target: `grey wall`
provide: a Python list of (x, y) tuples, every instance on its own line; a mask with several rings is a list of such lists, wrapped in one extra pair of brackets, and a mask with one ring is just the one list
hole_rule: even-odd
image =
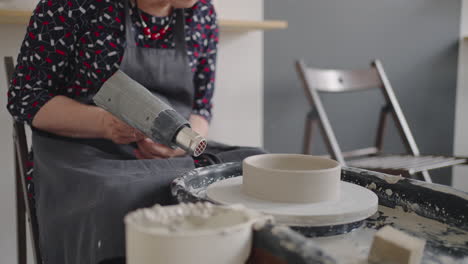
[[(265, 19), (283, 19), (289, 21), (289, 29), (265, 32), (265, 146), (269, 151), (276, 152), (297, 153), (301, 151), (301, 145), (305, 115), (309, 108), (293, 66), (295, 59), (302, 58), (311, 66), (330, 68), (363, 68), (368, 66), (370, 61), (375, 58), (381, 59), (422, 153), (452, 154), (455, 97), (459, 31), (460, 23), (460, 0), (376, 0), (266, 0), (265, 5)], [(354, 94), (322, 98), (342, 148), (346, 150), (358, 147), (367, 147), (373, 143), (379, 105), (383, 102), (377, 90), (362, 94)], [(401, 152), (403, 148), (394, 129), (389, 129), (386, 150)], [(324, 153), (323, 144), (314, 144), (315, 153)], [(450, 175), (450, 171), (438, 172), (445, 176)], [(447, 177), (443, 177), (440, 182), (449, 183)]]

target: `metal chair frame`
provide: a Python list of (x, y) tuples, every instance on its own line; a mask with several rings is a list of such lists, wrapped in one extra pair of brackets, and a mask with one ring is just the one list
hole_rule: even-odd
[[(319, 125), (323, 137), (328, 151), (332, 157), (344, 165), (346, 165), (346, 159), (372, 156), (382, 154), (385, 130), (388, 122), (388, 115), (392, 116), (398, 129), (401, 138), (408, 154), (416, 157), (420, 156), (420, 152), (406, 119), (389, 80), (386, 75), (382, 64), (378, 59), (371, 63), (370, 69), (360, 70), (340, 70), (309, 68), (303, 61), (296, 61), (296, 68), (303, 85), (304, 90), (312, 109), (307, 115), (304, 134), (303, 149), (303, 154), (310, 154), (314, 127)], [(374, 147), (363, 148), (347, 152), (342, 152), (335, 135), (319, 95), (319, 92), (338, 93), (361, 91), (376, 88), (380, 88), (384, 96), (386, 102), (380, 112), (375, 143)], [(380, 170), (388, 173), (410, 175), (421, 173), (425, 181), (432, 182), (431, 178), (427, 170), (434, 169), (433, 167), (426, 167), (417, 169), (403, 171), (399, 170)], [(445, 166), (451, 166), (459, 164), (468, 164), (467, 160), (460, 160), (446, 163)]]
[[(39, 245), (39, 233), (37, 220), (33, 204), (27, 195), (26, 180), (28, 153), (28, 148), (24, 124), (13, 120), (13, 131), (14, 153), (15, 174), (16, 196), (17, 244), (17, 258), (19, 264), (27, 264), (27, 243), (26, 226), (28, 226), (31, 235), (33, 258), (36, 264), (42, 263), (42, 260)], [(4, 57), (4, 62), (6, 70), (6, 78), (8, 82), (11, 79), (14, 71), (14, 63), (12, 57)]]

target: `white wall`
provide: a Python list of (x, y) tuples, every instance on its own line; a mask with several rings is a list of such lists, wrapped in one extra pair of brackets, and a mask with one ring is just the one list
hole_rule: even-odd
[[(468, 0), (462, 0), (462, 10), (460, 36), (459, 59), (458, 82), (456, 104), (455, 129), (454, 154), (457, 155), (468, 157), (468, 40), (463, 37), (468, 36)], [(453, 187), (466, 191), (468, 191), (468, 166), (457, 166), (453, 171)]]
[[(221, 30), (216, 82), (216, 88), (214, 98), (214, 117), (211, 125), (210, 134), (211, 139), (235, 145), (263, 146), (263, 35), (262, 31), (244, 32), (226, 32)], [(232, 19), (263, 20), (263, 0), (217, 0), (215, 4), (219, 18)]]
[[(210, 134), (212, 139), (232, 144), (243, 145), (261, 146), (263, 141), (263, 32), (221, 32), (218, 62), (217, 86), (214, 101), (214, 117)], [(0, 166), (2, 173), (0, 180), (0, 263), (16, 263), (16, 238), (14, 188), (11, 129), (11, 118), (6, 109), (6, 94), (7, 88), (3, 60), (3, 56), (16, 56), (25, 33), (25, 26), (19, 25), (0, 25), (0, 35), (2, 39), (0, 43), (0, 95), (0, 136)], [(221, 18), (259, 20), (263, 19), (263, 0), (239, 0), (235, 1), (219, 0), (216, 7)], [(0, 7), (6, 7), (0, 3)], [(9, 7), (14, 5), (9, 3)]]
[(2, 146), (0, 152), (0, 166), (2, 174), (0, 176), (0, 263), (16, 263), (16, 237), (15, 193), (14, 176), (11, 117), (6, 109), (6, 99), (7, 85), (5, 79), (5, 70), (3, 60), (3, 56), (14, 56), (15, 59), (24, 36), (25, 26), (15, 25), (0, 25), (0, 36), (2, 36), (0, 43), (0, 106), (0, 146)]

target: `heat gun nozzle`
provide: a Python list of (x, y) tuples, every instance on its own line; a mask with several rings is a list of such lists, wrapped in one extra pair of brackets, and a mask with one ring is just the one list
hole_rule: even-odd
[(180, 130), (177, 135), (175, 139), (175, 141), (176, 145), (183, 149), (190, 154), (196, 157), (200, 155), (205, 151), (207, 144), (207, 143), (206, 139), (197, 133), (193, 131), (190, 127), (186, 126)]

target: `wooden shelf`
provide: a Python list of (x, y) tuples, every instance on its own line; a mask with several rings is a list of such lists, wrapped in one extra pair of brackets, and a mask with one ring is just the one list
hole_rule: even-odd
[(22, 24), (24, 25), (28, 23), (30, 19), (32, 13), (31, 11), (15, 10), (0, 9), (0, 24)]
[[(239, 31), (262, 30), (283, 29), (287, 28), (288, 24), (286, 21), (269, 20), (263, 21), (232, 20), (228, 19), (219, 19), (219, 25), (222, 30), (233, 31)], [(24, 25), (28, 23), (31, 15), (31, 11), (16, 10), (0, 9), (0, 24), (20, 24)]]
[(263, 30), (284, 29), (288, 27), (288, 23), (285, 21), (274, 20), (258, 21), (236, 20), (219, 19), (219, 25), (222, 30), (237, 31)]

